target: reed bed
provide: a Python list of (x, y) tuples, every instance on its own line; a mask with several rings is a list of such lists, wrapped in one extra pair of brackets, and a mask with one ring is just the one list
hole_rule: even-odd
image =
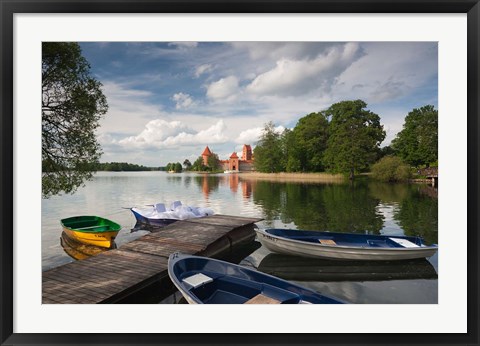
[(345, 182), (345, 177), (341, 174), (317, 173), (271, 173), (249, 172), (243, 172), (239, 175), (241, 179), (258, 180), (266, 180), (282, 182), (307, 182), (330, 183), (341, 183)]

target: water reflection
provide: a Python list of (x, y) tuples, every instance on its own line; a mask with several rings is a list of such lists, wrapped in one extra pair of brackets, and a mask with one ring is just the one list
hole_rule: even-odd
[(220, 182), (219, 178), (216, 176), (208, 174), (200, 174), (202, 175), (192, 177), (194, 181), (201, 190), (203, 194), (205, 199), (208, 200), (210, 194), (218, 190)]
[[(365, 232), (395, 235), (420, 235), (429, 243), (438, 243), (438, 207), (437, 190), (426, 185), (406, 184), (386, 184), (359, 178), (354, 184), (337, 184), (256, 180), (247, 178), (248, 174), (199, 174), (193, 173), (169, 174), (162, 172), (100, 172), (74, 195), (55, 196), (47, 200), (42, 200), (42, 266), (44, 270), (67, 263), (90, 254), (74, 246), (66, 247), (67, 243), (59, 244), (60, 231), (59, 219), (80, 214), (98, 215), (111, 219), (123, 226), (115, 241), (118, 247), (154, 230), (134, 226), (136, 221), (132, 213), (123, 207), (142, 206), (158, 202), (169, 202), (179, 199), (186, 204), (210, 207), (218, 214), (263, 218), (265, 220), (256, 224), (260, 227), (271, 227), (344, 232)], [(311, 259), (300, 268), (298, 262), (304, 259), (289, 259), (291, 263), (275, 260), (279, 277), (290, 264), (291, 271), (301, 276), (295, 279), (301, 284), (325, 294), (329, 293), (350, 302), (361, 303), (436, 303), (438, 299), (438, 281), (430, 266), (438, 272), (438, 254), (424, 262), (411, 267), (399, 266), (387, 273), (381, 271), (379, 267), (359, 268), (353, 263), (348, 264), (356, 268), (344, 274), (343, 281), (324, 281), (316, 276), (334, 275), (334, 271), (328, 273), (327, 269), (318, 269), (320, 264)], [(242, 260), (242, 264), (262, 269), (270, 266), (270, 252), (261, 247)], [(361, 278), (368, 270), (379, 278), (384, 274), (385, 280), (374, 280), (373, 276)], [(347, 270), (338, 265), (335, 270)], [(300, 270), (312, 270), (309, 274)]]
[(412, 192), (408, 199), (403, 200), (395, 213), (394, 218), (398, 221), (399, 225), (404, 231), (406, 235), (418, 235), (422, 237), (429, 243), (437, 243), (438, 236), (437, 232), (438, 228), (438, 199), (425, 197), (421, 190), (419, 189)]
[(401, 280), (379, 281), (365, 281), (363, 282), (357, 281), (322, 282), (318, 281), (295, 281), (296, 283), (321, 293), (331, 295), (350, 303), (361, 304), (438, 304), (438, 280), (423, 280)]
[(437, 190), (425, 185), (389, 184), (364, 179), (360, 179), (353, 184), (317, 184), (244, 179), (241, 174), (215, 175), (203, 174), (188, 178), (188, 184), (192, 179), (202, 192), (206, 200), (220, 189), (228, 188), (233, 196), (240, 192), (245, 201), (251, 201), (262, 210), (265, 225), (269, 227), (278, 225), (277, 220), (286, 225), (293, 225), (297, 229), (376, 234), (400, 234), (422, 236), (427, 243), (437, 243), (438, 207)]
[[(209, 196), (213, 193), (219, 190), (220, 187), (228, 187), (228, 188), (232, 194), (236, 194), (240, 190), (244, 199), (248, 199), (251, 197), (252, 191), (255, 185), (255, 181), (242, 181), (238, 174), (232, 173), (234, 174), (221, 174), (217, 175), (207, 174), (202, 174), (198, 176), (194, 176), (193, 179), (203, 194), (206, 200), (208, 200)], [(193, 177), (188, 177), (189, 183)]]
[(109, 249), (81, 243), (71, 238), (64, 232), (62, 232), (60, 239), (61, 246), (67, 255), (76, 260), (82, 260), (99, 254), (105, 251), (108, 251)]
[(300, 281), (321, 281), (325, 282), (340, 281), (376, 281), (399, 280), (426, 279), (437, 279), (438, 276), (433, 266), (426, 259), (401, 261), (351, 261), (329, 260), (320, 259), (271, 253), (264, 257), (258, 266), (258, 270), (287, 280)]

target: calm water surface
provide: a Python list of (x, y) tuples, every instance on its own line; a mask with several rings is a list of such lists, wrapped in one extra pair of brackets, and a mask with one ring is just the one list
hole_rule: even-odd
[[(158, 202), (169, 204), (177, 199), (188, 205), (210, 207), (218, 214), (265, 218), (256, 225), (261, 228), (270, 227), (396, 235), (420, 235), (429, 243), (438, 243), (438, 203), (436, 191), (426, 185), (386, 184), (360, 179), (353, 184), (287, 183), (244, 179), (241, 174), (202, 175), (193, 173), (171, 174), (160, 172), (100, 172), (74, 195), (57, 196), (42, 201), (42, 269), (46, 270), (73, 261), (66, 253), (60, 243), (61, 230), (60, 219), (76, 215), (97, 215), (112, 219), (123, 226), (115, 242), (119, 246), (149, 232), (143, 229), (132, 231), (136, 222), (131, 212), (125, 208), (135, 206), (140, 207)], [(323, 293), (332, 295), (353, 303), (438, 303), (438, 254), (427, 260), (397, 263), (350, 263), (319, 260), (273, 254), (261, 247), (243, 259), (241, 263), (295, 282)]]

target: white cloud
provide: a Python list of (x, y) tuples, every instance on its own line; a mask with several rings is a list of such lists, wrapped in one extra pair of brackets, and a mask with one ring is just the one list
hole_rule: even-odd
[(222, 101), (226, 102), (235, 100), (239, 91), (238, 79), (234, 76), (228, 76), (210, 84), (207, 88), (207, 96), (211, 99), (215, 101)]
[[(109, 106), (108, 114), (100, 121), (99, 140), (109, 160), (126, 161), (131, 157), (140, 163), (159, 160), (165, 164), (179, 157), (197, 156), (206, 145), (212, 145), (215, 152), (229, 154), (243, 144), (255, 144), (261, 135), (265, 123), (272, 121), (277, 125), (292, 128), (302, 116), (328, 108), (331, 104), (344, 100), (361, 99), (368, 103), (368, 108), (381, 116), (387, 135), (383, 145), (388, 144), (400, 129), (407, 111), (425, 104), (437, 104), (436, 82), (438, 54), (436, 42), (364, 42), (356, 43), (334, 42), (250, 42), (218, 43), (211, 45), (186, 42), (174, 42), (169, 45), (136, 45), (129, 54), (140, 54), (146, 63), (138, 64), (146, 67), (133, 75), (123, 75), (124, 68), (112, 70), (113, 61), (96, 70), (99, 76), (109, 76), (107, 80), (100, 78)], [(128, 61), (115, 57), (118, 61), (128, 65)], [(156, 63), (148, 69), (148, 62)], [(111, 82), (112, 78), (122, 82)]]
[(234, 48), (247, 51), (249, 56), (253, 60), (257, 61), (264, 59), (270, 60), (271, 59), (278, 60), (282, 58), (299, 59), (312, 59), (329, 47), (334, 45), (338, 45), (338, 43), (317, 43), (313, 44), (310, 42), (235, 42), (231, 43)]
[(102, 81), (103, 86), (102, 88), (109, 98), (117, 99), (132, 98), (144, 98), (153, 95), (150, 91), (134, 89), (128, 87), (127, 85), (110, 81)]
[(176, 102), (176, 104), (175, 108), (178, 109), (185, 109), (191, 107), (194, 103), (194, 102), (190, 95), (179, 92), (181, 93), (177, 93), (172, 96), (172, 100)]
[[(264, 130), (264, 127), (258, 127), (254, 128), (251, 128), (240, 132), (239, 135), (235, 138), (234, 142), (238, 144), (252, 144), (257, 142), (262, 135)], [(285, 127), (281, 125), (274, 127), (274, 131), (280, 134), (285, 130)]]
[(211, 64), (203, 64), (201, 65), (196, 67), (195, 72), (194, 74), (196, 78), (198, 78), (203, 74), (212, 71), (213, 68)]
[(154, 95), (151, 92), (132, 88), (124, 84), (107, 81), (102, 81), (103, 85), (102, 90), (106, 97), (109, 107), (107, 114), (100, 120), (100, 131), (103, 132), (111, 131), (119, 133), (130, 133), (141, 130), (144, 126), (145, 120), (159, 118), (162, 114), (162, 109), (160, 105), (153, 104), (147, 100)]
[(370, 43), (363, 44), (365, 55), (356, 61), (338, 77), (334, 92), (352, 99), (363, 99), (369, 103), (381, 103), (407, 96), (415, 90), (420, 91), (424, 85), (430, 85), (431, 81), (437, 74), (438, 69), (437, 58), (437, 43), (426, 44), (422, 42), (411, 42), (402, 44), (388, 43), (381, 45)]
[(132, 146), (136, 148), (174, 148), (179, 146), (216, 143), (223, 143), (228, 140), (224, 133), (226, 127), (222, 119), (215, 124), (204, 130), (199, 131), (195, 131), (179, 121), (173, 121), (169, 122), (161, 119), (157, 119), (147, 123), (144, 130), (138, 136), (131, 136), (121, 140), (117, 143), (124, 146)]
[(247, 144), (257, 142), (262, 133), (263, 128), (259, 127), (255, 127), (257, 128), (253, 128), (245, 130), (239, 133), (237, 137), (234, 141), (239, 144)]
[(266, 95), (275, 95), (282, 96), (301, 95), (323, 87), (328, 87), (329, 83), (355, 61), (357, 58), (360, 48), (358, 43), (348, 43), (342, 46), (335, 46), (328, 50), (326, 54), (322, 54), (313, 59), (296, 60), (285, 58), (278, 60), (274, 68), (257, 76), (247, 87), (247, 91), (253, 94), (261, 96)]

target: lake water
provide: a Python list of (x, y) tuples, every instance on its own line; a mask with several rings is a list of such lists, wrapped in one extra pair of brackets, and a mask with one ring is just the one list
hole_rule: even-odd
[[(336, 184), (281, 182), (246, 179), (242, 174), (226, 174), (208, 175), (191, 173), (171, 174), (163, 172), (99, 172), (73, 195), (56, 196), (42, 201), (42, 269), (46, 270), (75, 260), (63, 250), (60, 241), (61, 232), (60, 219), (76, 215), (96, 215), (109, 218), (123, 226), (116, 239), (117, 247), (145, 234), (147, 230), (132, 230), (136, 223), (133, 214), (126, 208), (134, 206), (140, 207), (158, 202), (169, 203), (179, 199), (183, 204), (213, 208), (216, 214), (221, 214), (264, 218), (256, 225), (261, 228), (287, 228), (396, 235), (421, 235), (427, 243), (438, 243), (438, 204), (436, 189), (420, 184), (383, 184), (362, 177), (354, 183)], [(370, 263), (326, 261), (273, 254), (263, 247), (259, 248), (243, 259), (241, 263), (295, 282), (323, 293), (332, 295), (352, 303), (413, 303), (436, 304), (438, 300), (438, 254), (427, 260), (396, 263)]]

